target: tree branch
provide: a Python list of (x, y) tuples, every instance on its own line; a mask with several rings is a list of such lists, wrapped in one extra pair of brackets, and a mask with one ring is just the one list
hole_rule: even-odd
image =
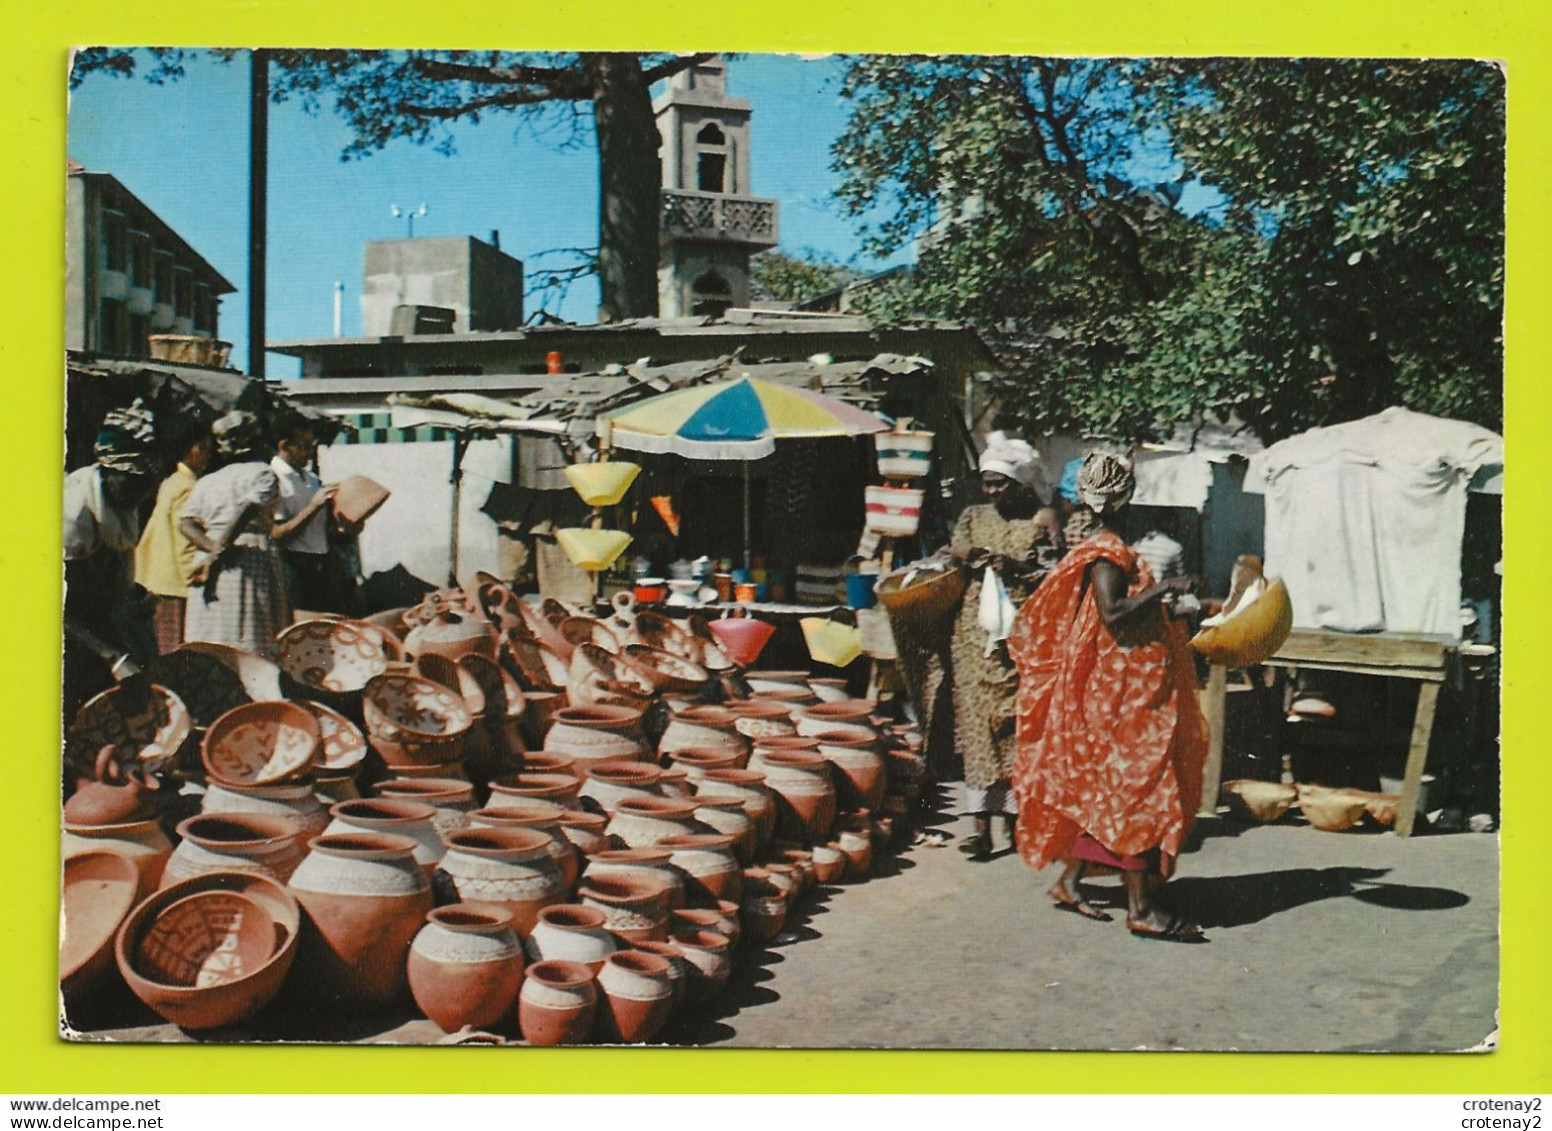
[(547, 92), (546, 97), (551, 99), (572, 100), (590, 99), (593, 95), (591, 86), (578, 71), (567, 68), (522, 66), (503, 67), (495, 66), (482, 67), (417, 56), (411, 60), (411, 65), (423, 75), (430, 78), (469, 82), (484, 85), (529, 86), (543, 87)]
[(440, 107), (418, 106), (405, 103), (398, 104), (395, 108), (399, 113), (416, 117), (450, 120), (485, 109), (513, 107), (555, 101), (555, 96), (547, 92), (540, 91), (511, 91), (472, 100), (453, 107)]
[(648, 86), (715, 57), (716, 53), (697, 53), (668, 60), (643, 71), (643, 78)]

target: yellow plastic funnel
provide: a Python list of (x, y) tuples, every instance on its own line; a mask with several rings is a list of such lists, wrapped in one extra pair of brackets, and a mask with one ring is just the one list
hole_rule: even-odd
[(571, 465), (564, 469), (567, 479), (585, 503), (593, 507), (611, 506), (619, 503), (640, 472), (640, 466), (634, 463), (613, 461)]
[(594, 572), (607, 570), (632, 541), (632, 536), (619, 531), (582, 528), (562, 528), (555, 532), (557, 541), (570, 560), (580, 568)]

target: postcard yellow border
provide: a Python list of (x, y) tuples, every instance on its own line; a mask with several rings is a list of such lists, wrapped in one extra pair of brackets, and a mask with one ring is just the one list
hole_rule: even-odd
[[(173, 0), (137, 9), (113, 0), (80, 0), (72, 4), (12, 4), (0, 45), (0, 150), (6, 157), (0, 212), (9, 245), (0, 274), (0, 374), (7, 471), (0, 553), (0, 750), (0, 1033), (0, 1092), (404, 1091), (734, 1091), (1524, 1092), (1552, 1090), (1552, 965), (1548, 959), (1552, 772), (1537, 679), (1549, 617), (1534, 580), (1549, 559), (1542, 455), (1549, 433), (1549, 208), (1552, 71), (1548, 20), (1537, 0), (1297, 0), (1279, 5), (1210, 0), (1111, 0), (1103, 5), (1003, 0), (954, 5), (918, 0), (762, 0), (758, 3), (444, 0), (432, 8), (357, 0), (249, 0), (243, 3)], [(71, 43), (205, 45), (499, 45), (823, 52), (829, 50), (959, 50), (1075, 54), (1218, 54), (1467, 56), (1503, 60), (1509, 89), (1508, 448), (1504, 817), (1501, 1049), (1486, 1056), (671, 1051), (604, 1050), (475, 1056), (442, 1049), (128, 1047), (66, 1045), (54, 1037), (56, 762), (62, 347), (62, 218), (67, 48)]]

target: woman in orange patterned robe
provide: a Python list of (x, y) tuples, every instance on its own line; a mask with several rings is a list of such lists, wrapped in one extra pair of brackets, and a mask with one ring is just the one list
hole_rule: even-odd
[(1200, 941), (1200, 929), (1160, 910), (1154, 895), (1171, 872), (1194, 813), (1208, 741), (1186, 629), (1169, 612), (1176, 594), (1189, 590), (1191, 578), (1156, 585), (1148, 564), (1126, 545), (1113, 524), (1130, 497), (1134, 480), (1125, 461), (1097, 454), (1086, 460), (1079, 488), (1103, 525), (1069, 552), (1021, 609), (1008, 644), (1019, 673), (1017, 751), (1011, 781), (1019, 803), (1018, 846), (1026, 862), (1037, 869), (1061, 859), (1067, 866), (1050, 893), (1058, 904), (1094, 918), (1109, 918), (1083, 902), (1074, 885), (1086, 861), (1120, 868), (1128, 896), (1127, 926), (1138, 936)]

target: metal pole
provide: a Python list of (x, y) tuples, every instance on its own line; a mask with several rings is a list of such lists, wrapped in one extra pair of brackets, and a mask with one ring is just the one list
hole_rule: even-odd
[(267, 214), (268, 85), (267, 74), (268, 52), (262, 48), (251, 51), (250, 120), (250, 169), (248, 265), (248, 370), (251, 377), (262, 380), (265, 376), (265, 322)]
[(460, 540), (460, 523), (462, 464), (469, 438), (461, 432), (455, 431), (453, 441), (452, 469), (450, 476), (450, 482), (452, 486), (450, 552), (448, 583), (449, 588), (457, 588)]
[(744, 549), (743, 560), (744, 570), (752, 569), (751, 516), (750, 510), (751, 502), (750, 469), (749, 462), (746, 458), (743, 462), (743, 537)]

